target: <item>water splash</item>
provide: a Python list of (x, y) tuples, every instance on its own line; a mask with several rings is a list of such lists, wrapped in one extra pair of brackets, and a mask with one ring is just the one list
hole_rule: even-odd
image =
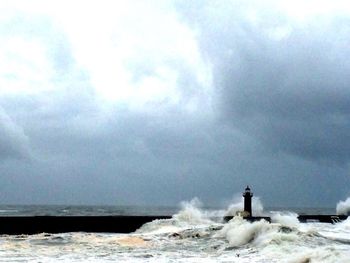
[(298, 227), (299, 225), (298, 215), (296, 213), (290, 212), (271, 212), (271, 221), (274, 223), (278, 223), (284, 226), (291, 227)]
[(350, 213), (350, 197), (349, 197), (344, 201), (339, 201), (336, 207), (336, 213), (339, 215), (349, 215)]
[(207, 213), (204, 212), (201, 208), (202, 204), (198, 198), (194, 198), (189, 202), (182, 202), (181, 205), (182, 208), (181, 211), (173, 216), (174, 219), (180, 221), (180, 222), (184, 222), (195, 225), (200, 224), (207, 224), (212, 222), (209, 217)]
[(184, 201), (180, 203), (181, 208), (179, 212), (173, 215), (171, 219), (154, 220), (154, 221), (145, 224), (135, 232), (139, 233), (148, 234), (174, 233), (178, 233), (187, 229), (204, 225), (210, 225), (208, 226), (216, 225), (223, 220), (224, 211), (220, 210), (207, 210), (203, 209), (201, 201), (197, 198), (194, 198), (190, 201)]
[(272, 243), (276, 243), (279, 244), (285, 241), (289, 242), (298, 239), (297, 230), (284, 226), (280, 224), (272, 224), (264, 220), (256, 221), (251, 223), (241, 217), (236, 216), (217, 233), (218, 237), (223, 237), (227, 239), (231, 247), (241, 247), (248, 244), (254, 247), (266, 246)]
[(264, 228), (266, 228), (270, 225), (265, 221), (261, 221), (250, 223), (243, 219), (242, 217), (236, 216), (227, 224), (224, 227), (218, 234), (218, 235), (226, 238), (232, 247), (239, 247), (247, 244), (253, 241), (258, 234)]

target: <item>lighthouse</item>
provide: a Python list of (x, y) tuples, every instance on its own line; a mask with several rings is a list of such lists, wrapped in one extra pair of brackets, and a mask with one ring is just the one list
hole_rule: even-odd
[(249, 186), (247, 186), (244, 193), (243, 192), (244, 202), (244, 211), (248, 213), (250, 218), (252, 215), (252, 205), (251, 201), (253, 194), (250, 189)]

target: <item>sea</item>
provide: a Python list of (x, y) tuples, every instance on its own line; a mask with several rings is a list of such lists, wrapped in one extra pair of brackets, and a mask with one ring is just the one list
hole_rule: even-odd
[(87, 216), (108, 215), (172, 215), (171, 219), (157, 220), (147, 223), (134, 232), (126, 234), (112, 233), (96, 233), (82, 232), (53, 234), (47, 233), (32, 235), (0, 235), (0, 262), (158, 262), (229, 262), (252, 263), (259, 262), (270, 263), (277, 262), (300, 263), (323, 262), (350, 263), (350, 219), (332, 224), (315, 222), (300, 223), (297, 218), (298, 214), (336, 214), (335, 208), (291, 208), (287, 209), (273, 208), (264, 208), (258, 200), (253, 203), (253, 213), (257, 216), (271, 216), (272, 222), (263, 221), (249, 222), (238, 216), (227, 222), (222, 221), (225, 215), (234, 215), (243, 207), (241, 202), (235, 203), (223, 209), (202, 206), (195, 198), (194, 200), (182, 203), (180, 207), (124, 206), (70, 206), (48, 205), (0, 205), (0, 216), (23, 216), (46, 215), (60, 216), (81, 215)]

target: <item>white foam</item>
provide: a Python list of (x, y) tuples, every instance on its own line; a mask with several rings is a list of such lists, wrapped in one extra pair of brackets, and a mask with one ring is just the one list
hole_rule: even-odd
[(271, 232), (277, 232), (274, 225), (271, 224), (264, 220), (262, 220), (251, 223), (243, 219), (242, 217), (236, 216), (225, 225), (223, 229), (219, 231), (218, 235), (226, 238), (232, 247), (239, 247), (245, 245), (249, 243), (254, 242), (254, 244), (260, 244), (265, 243), (265, 236), (270, 236)]
[(346, 215), (350, 214), (350, 197), (349, 197), (344, 201), (339, 201), (336, 207), (336, 213), (339, 215)]
[[(341, 227), (342, 227), (342, 228), (350, 231), (350, 217), (347, 218), (347, 219), (342, 222), (340, 222), (336, 225)], [(349, 237), (350, 239), (350, 236)]]
[(215, 221), (220, 221), (221, 223), (224, 214), (224, 210), (207, 210), (201, 209), (202, 204), (198, 198), (195, 198), (190, 201), (185, 201), (181, 203), (181, 210), (172, 217), (172, 219), (155, 220), (151, 222), (144, 224), (141, 228), (136, 231), (137, 233), (150, 234), (162, 234), (174, 232), (178, 232), (189, 228), (198, 227), (205, 225), (219, 224)]
[(201, 224), (208, 224), (212, 223), (208, 216), (204, 211), (200, 209), (201, 203), (198, 198), (194, 198), (189, 202), (182, 202), (181, 204), (182, 208), (180, 212), (174, 215), (173, 218), (181, 222), (183, 222), (194, 225)]
[(163, 219), (159, 220), (155, 220), (151, 222), (145, 224), (139, 228), (136, 232), (136, 233), (149, 235), (152, 234), (166, 234), (176, 232), (181, 230), (182, 228), (175, 224), (174, 220), (170, 219)]
[(349, 251), (340, 254), (340, 253), (331, 246), (327, 246), (323, 248), (310, 248), (304, 249), (300, 252), (294, 253), (289, 256), (288, 259), (287, 259), (282, 262), (289, 263), (300, 263), (313, 262), (332, 263), (336, 262), (337, 263), (349, 263), (350, 254)]
[[(15, 259), (28, 262), (93, 262), (117, 261), (128, 262), (167, 262), (171, 261), (182, 262), (235, 262), (244, 263), (269, 262), (273, 263), (282, 262), (294, 263), (317, 262), (323, 263), (338, 262), (342, 263), (349, 262), (349, 244), (340, 242), (336, 239), (326, 239), (321, 236), (300, 232), (295, 228), (284, 227), (284, 219), (276, 223), (269, 223), (265, 221), (260, 221), (251, 223), (238, 216), (226, 224), (221, 224), (222, 230), (212, 228), (212, 224), (203, 226), (192, 225), (175, 236), (166, 233), (166, 229), (170, 232), (174, 231), (177, 223), (175, 219), (152, 221), (155, 232), (147, 232), (126, 234), (88, 233), (70, 233), (49, 235), (45, 234), (18, 237), (12, 236), (0, 236), (0, 261), (9, 262)], [(299, 224), (307, 225), (312, 229), (319, 231), (326, 230), (333, 233), (343, 233), (350, 220), (335, 225), (321, 223)], [(148, 227), (152, 228), (152, 224)]]
[(271, 215), (271, 221), (275, 223), (278, 223), (284, 226), (293, 227), (298, 227), (299, 225), (298, 215), (296, 213), (290, 212), (272, 212)]

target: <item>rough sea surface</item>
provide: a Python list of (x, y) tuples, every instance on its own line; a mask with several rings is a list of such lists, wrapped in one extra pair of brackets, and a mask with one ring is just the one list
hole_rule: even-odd
[(179, 212), (174, 212), (175, 208), (105, 207), (98, 206), (92, 207), (64, 206), (0, 206), (0, 215), (106, 215), (129, 214), (161, 214), (174, 213), (172, 219), (164, 220), (157, 220), (146, 224), (133, 233), (127, 234), (105, 233), (73, 233), (26, 235), (15, 236), (5, 235), (0, 236), (0, 262), (158, 262), (279, 262), (291, 262), (295, 263), (318, 262), (350, 262), (350, 219), (335, 224), (319, 223), (298, 223), (296, 212), (272, 212), (268, 209), (264, 210), (256, 203), (254, 214), (259, 215), (268, 215), (272, 217), (272, 223), (261, 221), (251, 223), (237, 216), (226, 224), (220, 219), (225, 215), (232, 213), (241, 206), (237, 204), (232, 205), (226, 210), (201, 209), (196, 206), (196, 202), (184, 203)]

